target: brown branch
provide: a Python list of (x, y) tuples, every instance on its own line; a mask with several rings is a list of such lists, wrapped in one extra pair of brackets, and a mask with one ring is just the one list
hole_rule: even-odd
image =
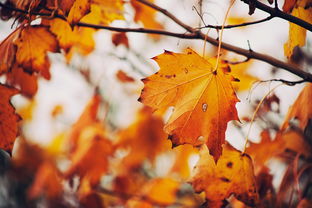
[[(169, 12), (149, 2), (145, 4), (151, 7), (158, 10), (167, 16), (181, 26), (186, 29), (190, 33), (177, 33), (161, 30), (150, 29), (142, 28), (123, 28), (107, 26), (85, 23), (81, 22), (77, 23), (77, 26), (93, 28), (98, 29), (103, 29), (112, 31), (123, 32), (131, 32), (152, 34), (156, 34), (168, 36), (175, 37), (183, 39), (198, 39), (205, 40), (213, 45), (218, 46), (219, 41), (209, 36), (205, 37), (205, 34), (185, 24), (179, 20), (173, 15)], [(263, 54), (255, 52), (251, 50), (244, 49), (227, 43), (222, 42), (221, 47), (225, 49), (236, 53), (244, 56), (247, 58), (260, 60), (269, 64), (276, 67), (281, 68), (300, 77), (308, 82), (312, 82), (312, 74), (306, 72), (299, 68), (295, 65), (281, 61), (273, 57)], [(9, 8), (15, 11), (27, 14), (40, 16), (51, 17), (51, 14), (43, 13), (34, 13), (22, 10), (15, 8)], [(64, 16), (56, 14), (55, 12), (54, 17), (64, 19)], [(136, 0), (142, 2), (147, 2), (144, 0)], [(0, 2), (0, 6), (4, 6), (4, 4)]]
[[(242, 23), (240, 24), (230, 25), (226, 25), (222, 28), (226, 29), (229, 29), (234, 28), (247, 26), (257, 24), (271, 20), (273, 17), (274, 16), (269, 16), (265, 18), (260, 20), (249, 22)], [(222, 27), (222, 25), (206, 25), (204, 26), (195, 28), (197, 29), (210, 28), (217, 29), (221, 29)]]
[(262, 3), (257, 0), (240, 0), (247, 4), (251, 4), (250, 3), (256, 7), (257, 8), (270, 14), (271, 16), (280, 18), (288, 21), (298, 25), (310, 31), (312, 31), (312, 24), (301, 19), (286, 13), (278, 9), (280, 8), (277, 7), (273, 8)]

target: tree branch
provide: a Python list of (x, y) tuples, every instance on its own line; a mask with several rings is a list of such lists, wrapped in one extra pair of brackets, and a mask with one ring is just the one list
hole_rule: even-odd
[[(186, 29), (190, 33), (177, 33), (161, 30), (150, 29), (142, 28), (123, 28), (107, 26), (92, 24), (81, 22), (77, 23), (77, 26), (99, 29), (103, 29), (112, 31), (123, 32), (131, 32), (152, 34), (156, 34), (179, 38), (184, 39), (198, 39), (205, 40), (213, 45), (218, 46), (219, 41), (211, 37), (207, 36), (201, 32), (185, 24), (168, 11), (157, 6), (149, 2), (147, 4), (145, 0), (136, 0), (158, 10), (167, 16), (182, 27)], [(312, 74), (306, 72), (299, 68), (295, 65), (281, 61), (273, 57), (263, 54), (255, 52), (251, 50), (244, 49), (227, 43), (222, 42), (221, 47), (225, 49), (236, 53), (244, 56), (247, 58), (260, 60), (269, 64), (276, 67), (281, 68), (300, 77), (308, 82), (312, 82)], [(0, 2), (0, 6), (11, 9), (18, 12), (26, 14), (50, 17), (53, 15), (46, 13), (38, 13), (30, 12), (15, 8), (8, 7)], [(53, 17), (64, 19), (64, 16), (55, 13)]]
[(247, 4), (252, 4), (257, 8), (268, 13), (272, 16), (274, 17), (278, 17), (298, 25), (310, 31), (312, 31), (312, 24), (309, 23), (301, 19), (286, 13), (280, 10), (276, 7), (277, 8), (273, 8), (262, 3), (257, 0), (240, 0)]
[[(260, 20), (249, 22), (244, 23), (240, 24), (230, 25), (226, 25), (222, 28), (226, 29), (229, 29), (234, 28), (247, 26), (256, 24), (268, 21), (272, 19), (273, 17), (274, 16), (269, 16), (265, 18)], [(222, 25), (206, 25), (204, 26), (195, 28), (197, 29), (210, 28), (217, 29), (221, 29), (222, 27)]]

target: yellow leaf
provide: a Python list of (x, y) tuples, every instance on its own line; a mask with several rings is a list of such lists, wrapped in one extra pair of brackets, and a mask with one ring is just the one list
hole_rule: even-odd
[(90, 4), (91, 0), (76, 0), (72, 6), (69, 12), (67, 20), (68, 21), (70, 25), (74, 25), (80, 21), (86, 14), (90, 12)]
[(304, 130), (308, 123), (308, 122), (312, 117), (312, 107), (311, 109), (312, 103), (312, 84), (310, 83), (305, 86), (305, 87), (301, 92), (294, 104), (290, 107), (284, 122), (281, 128), (283, 130), (285, 130), (289, 125), (289, 121), (293, 118), (295, 118), (299, 120), (299, 127), (303, 130)]
[[(306, 29), (293, 23), (288, 23), (290, 24), (289, 29), (289, 36), (288, 40), (284, 45), (284, 53), (287, 58), (291, 57), (293, 53), (293, 49), (297, 46), (301, 47), (305, 45), (306, 39)], [(294, 16), (299, 18), (312, 24), (312, 8), (308, 8), (306, 9), (303, 7), (298, 7), (293, 9), (291, 14)]]

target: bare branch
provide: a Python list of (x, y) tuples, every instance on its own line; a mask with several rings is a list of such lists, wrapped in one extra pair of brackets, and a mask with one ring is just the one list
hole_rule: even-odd
[(296, 81), (292, 81), (281, 79), (271, 79), (269, 80), (262, 80), (258, 81), (261, 83), (270, 82), (276, 81), (277, 82), (282, 82), (282, 83), (287, 85), (289, 86), (293, 86), (297, 84), (300, 84), (306, 82), (304, 79)]
[[(247, 26), (257, 24), (271, 20), (273, 17), (274, 16), (271, 16), (267, 17), (263, 19), (255, 21), (242, 23), (242, 24), (229, 25), (225, 25), (223, 29), (229, 29), (234, 28)], [(220, 25), (204, 25), (206, 26), (195, 28), (197, 29), (210, 28), (217, 29), (221, 29), (222, 26)]]

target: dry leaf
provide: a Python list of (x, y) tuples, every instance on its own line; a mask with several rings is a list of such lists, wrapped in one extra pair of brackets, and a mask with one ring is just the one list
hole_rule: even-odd
[(123, 71), (122, 70), (118, 70), (116, 74), (117, 79), (122, 82), (125, 83), (131, 83), (135, 81), (135, 79), (129, 76)]
[(30, 74), (24, 71), (23, 68), (18, 67), (14, 66), (9, 73), (6, 74), (7, 78), (7, 82), (10, 86), (14, 86), (20, 89), (20, 93), (26, 96), (31, 98), (32, 97), (35, 95), (38, 89), (37, 77), (34, 73)]
[(16, 46), (14, 43), (19, 36), (21, 31), (21, 27), (19, 27), (13, 32), (4, 40), (0, 43), (0, 52), (1, 56), (0, 63), (0, 75), (9, 71), (13, 67), (15, 59), (16, 47)]
[(139, 112), (138, 116), (137, 121), (130, 126), (126, 129), (120, 132), (120, 139), (117, 144), (117, 146), (126, 148), (130, 148), (128, 155), (123, 159), (122, 165), (123, 166), (119, 168), (124, 172), (134, 169), (136, 169), (141, 166), (143, 161), (147, 159), (153, 161), (159, 153), (165, 150), (170, 148), (170, 142), (166, 139), (166, 135), (163, 131), (163, 123), (162, 119), (152, 114), (152, 110), (146, 107)]
[(79, 136), (84, 129), (85, 128), (89, 126), (91, 126), (97, 123), (98, 123), (97, 114), (101, 99), (100, 95), (96, 94), (90, 99), (90, 100), (83, 112), (78, 119), (73, 125), (69, 134), (68, 140), (69, 142), (70, 149), (72, 150), (76, 149), (77, 144)]
[(11, 97), (19, 92), (15, 89), (2, 84), (0, 84), (0, 98), (1, 96), (0, 103), (0, 139), (1, 137), (0, 144), (0, 148), (5, 150), (7, 151), (11, 151), (13, 147), (13, 144), (18, 133), (18, 122), (21, 118), (15, 113), (15, 109), (10, 102)]
[[(135, 11), (134, 21), (137, 22), (142, 22), (145, 28), (154, 29), (163, 29), (163, 28), (162, 24), (161, 24), (155, 20), (156, 12), (158, 12), (154, 9), (153, 9), (150, 7), (136, 1), (136, 0), (132, 0), (130, 1)], [(159, 39), (161, 37), (158, 35), (152, 35), (155, 39)], [(153, 0), (150, 2), (154, 2), (154, 0)]]
[(69, 24), (73, 26), (74, 25), (78, 23), (84, 16), (90, 12), (90, 4), (91, 0), (75, 0), (75, 1), (72, 6), (69, 12), (67, 20), (69, 23)]
[(112, 41), (115, 46), (122, 45), (123, 45), (127, 48), (129, 48), (129, 43), (128, 38), (126, 34), (127, 33), (121, 32), (119, 33), (113, 33), (112, 37)]
[(27, 70), (31, 72), (37, 72), (47, 79), (50, 79), (50, 73), (49, 71), (50, 63), (47, 56), (47, 51), (54, 52), (58, 52), (58, 43), (54, 35), (49, 31), (47, 27), (41, 26), (29, 26), (22, 29), (21, 34), (18, 39), (14, 42), (17, 46), (16, 60), (18, 64), (24, 68), (24, 70)]
[(295, 118), (299, 120), (299, 127), (303, 130), (304, 130), (308, 123), (309, 119), (311, 119), (312, 117), (312, 107), (311, 109), (312, 103), (312, 84), (308, 83), (301, 92), (294, 104), (290, 107), (281, 129), (281, 130), (285, 130), (289, 125), (290, 119)]
[(237, 112), (235, 105), (238, 100), (231, 84), (233, 77), (228, 75), (227, 72), (220, 68), (215, 71), (210, 63), (191, 49), (187, 48), (187, 54), (182, 54), (165, 51), (165, 53), (153, 58), (157, 62), (160, 67), (160, 71), (150, 77), (143, 79), (145, 85), (139, 100), (140, 101), (156, 110), (168, 109), (170, 106), (174, 106), (174, 110), (164, 129), (169, 134), (174, 146), (187, 143), (197, 146), (206, 143), (210, 151), (216, 160), (220, 157), (222, 150), (221, 146), (225, 140), (225, 132), (227, 127), (227, 123), (232, 120), (238, 120)]
[(143, 186), (142, 190), (144, 198), (145, 197), (150, 201), (159, 205), (166, 206), (172, 204), (176, 201), (177, 197), (177, 192), (180, 184), (177, 181), (170, 178), (155, 178)]
[(49, 161), (45, 161), (38, 169), (36, 173), (34, 181), (31, 186), (28, 190), (28, 197), (31, 199), (39, 198), (40, 196), (45, 195), (50, 199), (56, 198), (60, 195), (62, 190), (60, 174), (55, 165)]
[(203, 145), (200, 154), (200, 159), (195, 168), (195, 174), (191, 182), (196, 192), (205, 192), (209, 207), (221, 207), (223, 200), (234, 194), (235, 197), (249, 206), (255, 206), (258, 202), (259, 197), (257, 192), (255, 179), (252, 161), (249, 155), (240, 152), (228, 144), (225, 144), (222, 154), (216, 165), (214, 159), (209, 153), (208, 149)]
[[(297, 46), (301, 47), (305, 45), (306, 39), (306, 29), (293, 23), (288, 23), (290, 24), (289, 29), (289, 36), (288, 40), (284, 45), (284, 53), (287, 58), (289, 58), (292, 56), (294, 48)], [(312, 7), (310, 8), (305, 9), (304, 7), (298, 7), (293, 9), (291, 13), (292, 15), (312, 24)]]

